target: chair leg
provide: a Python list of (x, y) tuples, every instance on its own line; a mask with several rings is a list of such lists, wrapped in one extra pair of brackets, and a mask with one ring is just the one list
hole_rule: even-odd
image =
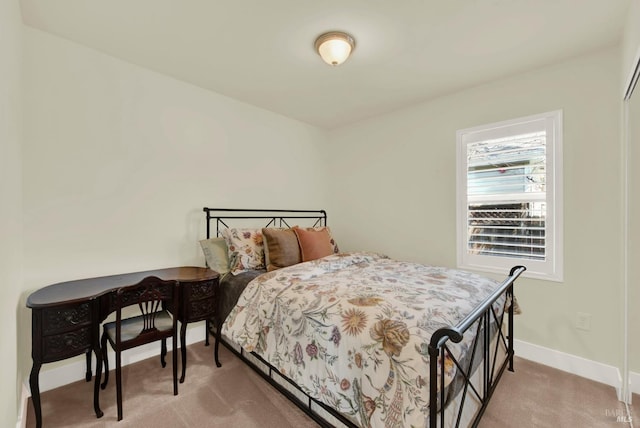
[[(109, 376), (109, 368), (107, 352), (107, 335), (103, 333), (101, 341), (101, 348), (102, 358), (104, 365), (104, 380), (101, 385), (101, 389), (105, 389), (108, 382)], [(100, 382), (100, 377), (98, 377), (96, 381)]]
[(161, 364), (163, 368), (166, 367), (166, 358), (165, 358), (167, 353), (166, 338), (163, 338), (161, 341)]
[(117, 420), (119, 421), (123, 419), (122, 398), (122, 387), (121, 364), (121, 353), (118, 351), (116, 351), (116, 382), (117, 404), (117, 412), (118, 416)]

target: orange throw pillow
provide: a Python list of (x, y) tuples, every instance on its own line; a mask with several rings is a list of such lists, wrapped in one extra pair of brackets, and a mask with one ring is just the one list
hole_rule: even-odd
[(326, 228), (319, 230), (306, 230), (298, 227), (294, 227), (293, 230), (297, 237), (300, 247), (303, 262), (314, 260), (333, 254), (333, 249), (331, 243), (331, 238)]

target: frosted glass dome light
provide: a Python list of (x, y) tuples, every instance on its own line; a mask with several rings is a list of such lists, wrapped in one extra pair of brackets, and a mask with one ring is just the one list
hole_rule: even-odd
[(326, 63), (333, 66), (339, 65), (348, 59), (348, 58), (355, 46), (355, 41), (352, 36), (342, 32), (337, 32), (333, 31), (322, 34), (315, 40), (315, 49)]

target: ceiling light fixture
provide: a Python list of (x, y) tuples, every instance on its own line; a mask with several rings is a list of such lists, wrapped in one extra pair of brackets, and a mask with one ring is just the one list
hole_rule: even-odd
[(317, 52), (327, 64), (334, 66), (341, 64), (347, 59), (355, 47), (355, 41), (353, 37), (344, 32), (332, 31), (320, 35), (316, 40), (314, 45)]

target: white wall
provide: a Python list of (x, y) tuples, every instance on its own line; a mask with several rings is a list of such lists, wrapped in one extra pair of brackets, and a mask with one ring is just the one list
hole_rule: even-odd
[(628, 84), (628, 80), (637, 61), (640, 55), (640, 0), (631, 0), (622, 39), (622, 74), (623, 78), (621, 86), (621, 91), (626, 91)]
[(18, 357), (23, 358), (24, 354), (18, 350), (17, 342), (16, 315), (21, 309), (19, 305), (20, 286), (22, 282), (22, 231), (21, 218), (22, 210), (21, 149), (21, 117), (22, 25), (18, 0), (0, 1), (0, 51), (2, 55), (0, 62), (0, 201), (0, 234), (2, 242), (0, 246), (0, 300), (2, 307), (0, 314), (2, 353), (0, 392), (0, 426), (6, 427), (15, 426), (18, 404), (19, 385), (24, 374), (18, 371)]
[[(637, 85), (630, 103), (629, 114), (629, 161), (628, 165), (629, 177), (629, 237), (630, 246), (629, 253), (628, 303), (629, 319), (628, 325), (629, 331), (628, 337), (629, 343), (629, 369), (636, 374), (634, 377), (635, 381), (632, 387), (636, 393), (640, 393), (640, 313), (637, 309), (637, 305), (640, 300), (640, 267), (637, 262), (640, 258), (640, 227), (637, 223), (640, 219), (640, 174), (636, 168), (640, 159), (640, 85)], [(640, 58), (640, 0), (632, 0), (627, 19), (623, 42), (623, 62), (622, 69), (624, 92), (637, 62)]]
[[(628, 168), (629, 180), (629, 241), (630, 245), (629, 252), (628, 303), (629, 355), (629, 369), (640, 377), (640, 312), (637, 307), (640, 300), (640, 267), (637, 262), (640, 258), (640, 172), (637, 167), (640, 161), (640, 86), (637, 86), (628, 105), (629, 158)], [(632, 387), (636, 393), (640, 393), (640, 385), (636, 382)]]
[[(24, 75), (24, 237), (26, 266), (24, 275), (23, 300), (32, 291), (49, 284), (73, 279), (180, 265), (205, 265), (197, 240), (205, 238), (204, 206), (233, 207), (323, 208), (325, 203), (324, 170), (318, 158), (326, 136), (316, 128), (239, 102), (127, 63), (40, 31), (25, 26)], [(24, 338), (20, 348), (20, 359), (30, 368), (30, 312), (21, 306), (19, 316), (19, 333)], [(61, 364), (43, 365), (43, 372)]]
[[(618, 367), (622, 365), (622, 318), (620, 304), (622, 297), (622, 200), (620, 118), (620, 52), (618, 48), (610, 49), (450, 95), (410, 108), (337, 130), (330, 134), (331, 150), (330, 212), (333, 218), (332, 225), (346, 249), (367, 249), (385, 252), (392, 257), (448, 266), (456, 265), (456, 130), (478, 125), (560, 109), (564, 111), (564, 230), (565, 282), (561, 283), (524, 279), (517, 282), (516, 293), (524, 313), (517, 318), (516, 337), (524, 341)], [(591, 331), (575, 329), (577, 311), (592, 314)]]

